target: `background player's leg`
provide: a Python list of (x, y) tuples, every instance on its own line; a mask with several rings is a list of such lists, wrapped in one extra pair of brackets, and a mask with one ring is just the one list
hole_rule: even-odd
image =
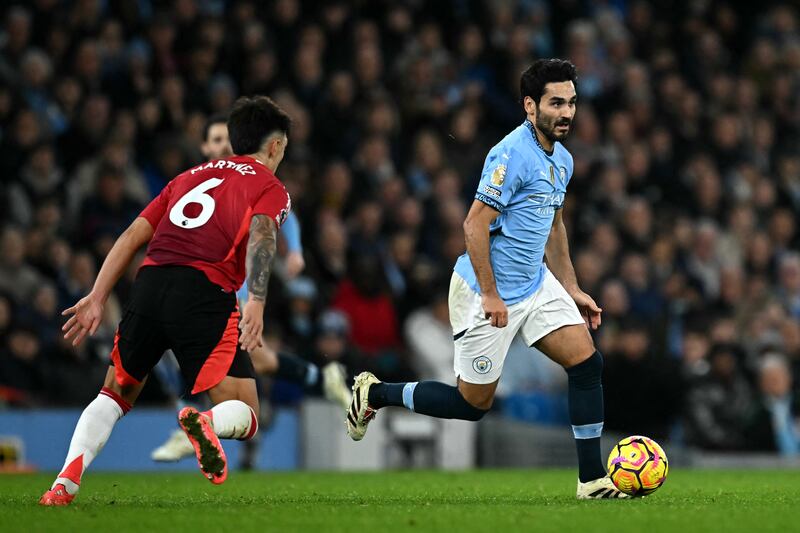
[(266, 375), (300, 385), (308, 392), (324, 395), (328, 400), (338, 403), (346, 410), (351, 400), (349, 389), (345, 383), (346, 373), (343, 365), (337, 362), (330, 362), (323, 368), (298, 356), (283, 352), (277, 352), (265, 345), (251, 351), (250, 355), (256, 372), (261, 375)]
[(606, 475), (602, 457), (600, 439), (604, 421), (603, 405), (602, 376), (603, 362), (601, 354), (596, 349), (585, 325), (571, 325), (555, 330), (535, 343), (536, 347), (554, 361), (564, 367), (568, 375), (568, 392), (569, 414), (577, 449), (580, 481), (585, 482), (597, 479)]
[(121, 387), (115, 379), (115, 367), (111, 366), (108, 370), (103, 387), (100, 393), (84, 410), (75, 428), (65, 462), (60, 473), (50, 489), (59, 484), (63, 484), (68, 494), (73, 495), (78, 491), (83, 473), (106, 443), (117, 421), (129, 411), (144, 386), (144, 380), (139, 384)]
[(271, 376), (300, 385), (307, 389), (320, 391), (321, 375), (320, 369), (314, 364), (295, 355), (275, 351), (265, 345), (251, 351), (250, 354), (256, 373)]

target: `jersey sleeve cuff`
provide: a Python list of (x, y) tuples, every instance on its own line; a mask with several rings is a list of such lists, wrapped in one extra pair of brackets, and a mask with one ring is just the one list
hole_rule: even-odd
[(475, 194), (475, 199), (491, 207), (499, 212), (504, 212), (505, 206), (496, 200), (487, 195), (486, 195), (479, 192)]

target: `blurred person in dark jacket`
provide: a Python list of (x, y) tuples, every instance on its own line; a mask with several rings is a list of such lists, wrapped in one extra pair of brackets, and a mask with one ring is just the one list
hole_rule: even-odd
[(644, 322), (633, 318), (623, 322), (616, 345), (617, 350), (607, 356), (604, 373), (604, 397), (606, 413), (606, 428), (624, 433), (641, 433), (656, 439), (666, 438), (680, 417), (684, 388), (677, 363), (654, 352), (651, 334)]
[(4, 229), (0, 237), (0, 291), (4, 291), (11, 295), (16, 304), (24, 302), (38, 285), (40, 280), (38, 273), (25, 262), (25, 244), (22, 233), (18, 229), (9, 226)]
[(12, 327), (8, 335), (6, 345), (0, 348), (0, 384), (5, 390), (4, 395), (9, 403), (20, 405), (34, 405), (42, 403), (46, 390), (46, 367), (41, 355), (41, 345), (38, 338), (36, 329), (27, 324), (19, 324)]
[(696, 379), (690, 384), (687, 402), (686, 421), (687, 439), (689, 443), (707, 450), (726, 451), (739, 451), (747, 448), (744, 427), (754, 399), (753, 391), (741, 369), (741, 363), (744, 355), (738, 347), (731, 345), (714, 345), (708, 355), (709, 367), (707, 374)]
[(746, 431), (747, 446), (750, 450), (776, 452), (787, 457), (797, 457), (800, 453), (800, 403), (797, 396), (792, 393), (792, 376), (789, 365), (783, 355), (776, 353), (765, 353), (760, 360), (758, 382), (760, 397), (749, 419)]

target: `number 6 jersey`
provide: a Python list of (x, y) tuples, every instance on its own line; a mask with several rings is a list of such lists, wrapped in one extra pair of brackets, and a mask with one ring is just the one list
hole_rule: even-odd
[(203, 272), (211, 282), (228, 292), (238, 290), (245, 278), (245, 256), (251, 218), (255, 215), (265, 215), (273, 219), (279, 229), (291, 209), (290, 198), (284, 186), (265, 165), (248, 156), (237, 156), (205, 163), (190, 169), (175, 177), (139, 215), (147, 220), (155, 230), (142, 265), (181, 265), (193, 267)]

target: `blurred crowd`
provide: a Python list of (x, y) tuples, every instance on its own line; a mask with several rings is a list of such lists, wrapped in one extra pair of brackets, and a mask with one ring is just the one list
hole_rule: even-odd
[[(77, 350), (60, 339), (61, 311), (89, 291), (98, 268), (116, 237), (173, 176), (202, 159), (199, 149), (207, 116), (228, 110), (239, 95), (270, 94), (294, 119), (287, 155), (279, 170), (302, 224), (306, 270), (293, 280), (279, 268), (271, 284), (266, 331), (269, 343), (319, 361), (326, 357), (344, 361), (352, 371), (371, 369), (383, 379), (436, 378), (452, 382), (452, 341), (447, 308), (447, 286), (454, 261), (465, 249), (462, 225), (489, 148), (524, 119), (518, 92), (519, 73), (537, 57), (567, 57), (578, 66), (578, 114), (568, 145), (576, 163), (564, 214), (579, 282), (605, 311), (595, 340), (605, 356), (606, 428), (678, 439), (711, 450), (770, 450), (797, 455), (800, 378), (800, 252), (797, 222), (800, 211), (800, 11), (789, 2), (594, 0), (301, 1), (211, 0), (30, 0), (0, 10), (0, 399), (8, 405), (74, 405), (92, 399), (106, 367), (114, 329), (136, 270), (127, 273), (107, 306), (107, 319), (97, 336)], [(541, 378), (510, 392), (559, 391), (559, 382)], [(144, 401), (162, 398), (155, 379)]]

